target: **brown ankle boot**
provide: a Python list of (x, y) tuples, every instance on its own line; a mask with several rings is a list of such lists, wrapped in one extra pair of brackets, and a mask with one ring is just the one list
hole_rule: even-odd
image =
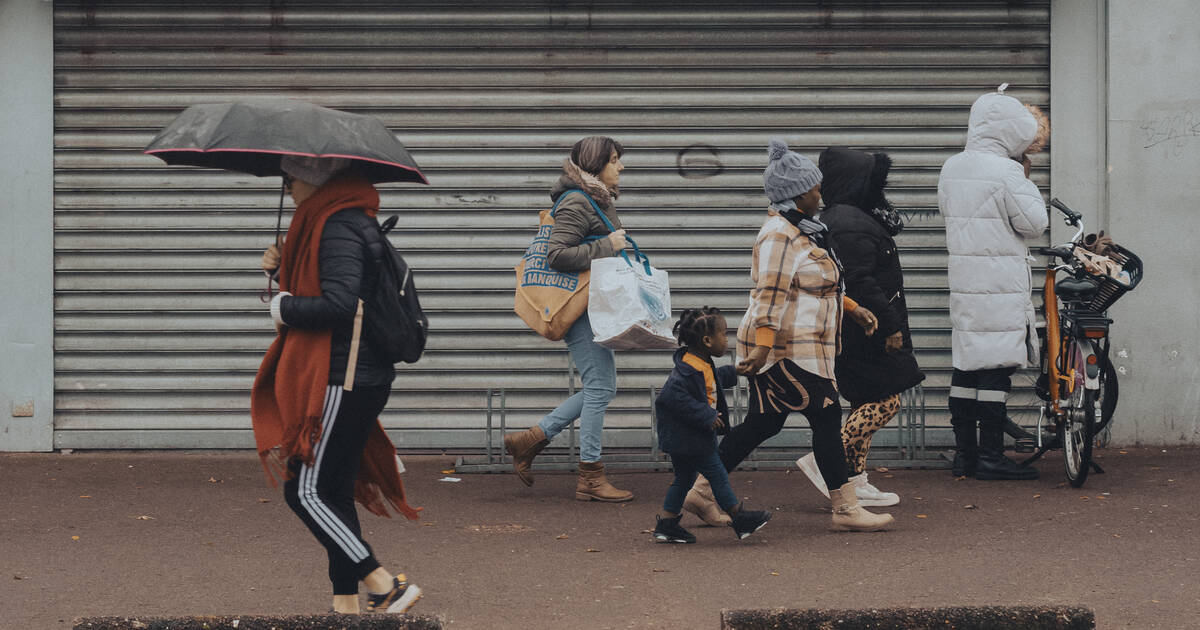
[(531, 465), (534, 459), (549, 443), (542, 429), (538, 425), (524, 431), (505, 434), (504, 439), (504, 444), (506, 451), (513, 459), (513, 467), (518, 478), (527, 486), (532, 486), (534, 481), (531, 469)]
[(731, 517), (718, 507), (713, 494), (710, 484), (706, 478), (700, 475), (695, 483), (686, 496), (683, 505), (683, 510), (694, 514), (709, 526), (728, 526), (731, 522)]
[(859, 506), (856, 495), (854, 482), (848, 482), (839, 488), (830, 490), (830, 497), (832, 504), (832, 529), (836, 531), (855, 531), (862, 532), (883, 530), (892, 524), (894, 520), (890, 514), (874, 514)]
[(611, 485), (607, 480), (603, 463), (599, 462), (580, 462), (575, 498), (584, 501), (594, 500), (606, 502), (625, 502), (633, 499), (633, 493), (618, 489)]

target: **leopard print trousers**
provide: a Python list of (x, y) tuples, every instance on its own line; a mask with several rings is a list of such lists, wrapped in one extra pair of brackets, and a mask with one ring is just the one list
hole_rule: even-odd
[(842, 428), (842, 435), (848, 467), (849, 476), (855, 476), (864, 472), (868, 453), (873, 435), (896, 415), (900, 408), (900, 395), (896, 394), (880, 401), (865, 404), (852, 409), (850, 416)]

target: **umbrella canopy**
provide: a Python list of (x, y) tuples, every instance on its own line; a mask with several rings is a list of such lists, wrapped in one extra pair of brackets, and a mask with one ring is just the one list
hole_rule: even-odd
[(293, 100), (257, 100), (235, 103), (194, 105), (184, 111), (155, 137), (143, 152), (163, 159), (167, 164), (209, 167), (248, 173), (259, 176), (281, 175), (280, 158), (284, 155), (351, 159), (357, 161), (356, 168), (372, 182), (428, 182), (404, 146), (382, 122), (373, 117), (344, 112)]

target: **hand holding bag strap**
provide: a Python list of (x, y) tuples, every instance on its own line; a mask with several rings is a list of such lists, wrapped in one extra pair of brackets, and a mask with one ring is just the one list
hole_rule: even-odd
[[(569, 189), (560, 196), (558, 201), (552, 211), (552, 215), (556, 211), (559, 204), (570, 192), (578, 192), (586, 198), (606, 227), (612, 232), (616, 231), (615, 227), (591, 197), (583, 189)], [(634, 239), (626, 234), (626, 241), (634, 247), (634, 259), (638, 261), (642, 264), (647, 275), (652, 275), (652, 269), (647, 256), (642, 252)], [(623, 250), (618, 253), (632, 268), (633, 265), (626, 252)]]

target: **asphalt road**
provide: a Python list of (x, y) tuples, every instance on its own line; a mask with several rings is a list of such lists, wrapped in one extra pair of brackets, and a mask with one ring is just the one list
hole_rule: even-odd
[[(894, 531), (874, 534), (828, 533), (828, 504), (798, 471), (739, 472), (733, 475), (734, 489), (752, 506), (773, 508), (774, 518), (761, 532), (739, 543), (728, 529), (695, 526), (697, 545), (655, 545), (648, 534), (669, 479), (668, 473), (614, 474), (616, 483), (637, 493), (634, 502), (615, 505), (574, 501), (572, 474), (542, 473), (528, 490), (511, 475), (454, 474), (461, 482), (439, 481), (454, 460), (449, 457), (406, 457), (406, 480), (414, 504), (426, 508), (419, 522), (363, 516), (367, 539), (389, 570), (403, 571), (427, 593), (414, 611), (443, 614), (453, 628), (717, 628), (721, 608), (1071, 604), (1094, 608), (1100, 628), (1200, 628), (1200, 448), (1110, 448), (1099, 452), (1098, 461), (1109, 471), (1076, 490), (1065, 485), (1059, 456), (1038, 463), (1043, 479), (1032, 482), (955, 481), (947, 471), (898, 470), (870, 475), (876, 485), (902, 494)], [(329, 608), (324, 553), (264, 478), (256, 457), (250, 452), (78, 452), (70, 454), (0, 454), (0, 628), (63, 629), (81, 616), (315, 613)]]

